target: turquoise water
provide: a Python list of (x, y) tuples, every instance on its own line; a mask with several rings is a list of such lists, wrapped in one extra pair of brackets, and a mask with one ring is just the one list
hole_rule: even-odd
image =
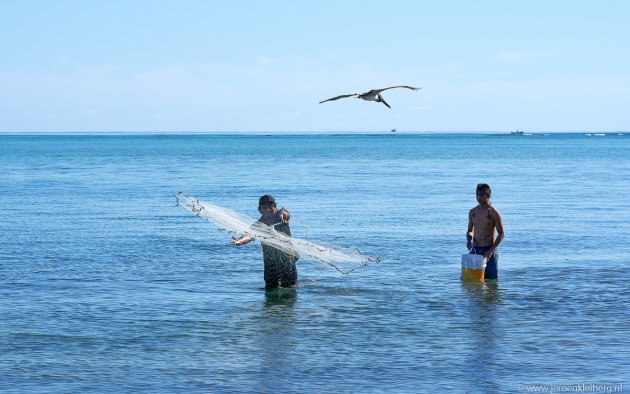
[[(588, 136), (582, 133), (522, 136), (496, 135), (96, 135), (0, 136), (0, 392), (278, 392), (517, 392), (519, 385), (622, 384), (630, 388), (630, 311), (628, 307), (630, 266), (630, 138), (626, 135)], [(319, 262), (299, 260), (300, 288), (264, 292), (261, 246), (254, 244), (239, 248), (229, 245), (230, 235), (174, 206), (178, 190), (256, 218), (258, 196), (269, 192), (292, 213), (293, 234), (323, 243), (357, 247), (367, 254), (383, 260), (343, 276)], [(493, 204), (502, 213), (507, 237), (499, 249), (499, 282), (480, 287), (461, 286), (458, 260), (464, 251), (468, 210), (475, 205), (475, 184), (488, 182), (493, 187)]]

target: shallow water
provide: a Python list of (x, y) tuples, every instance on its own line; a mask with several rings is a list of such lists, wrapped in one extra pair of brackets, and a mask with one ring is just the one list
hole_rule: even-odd
[[(628, 283), (630, 166), (630, 140), (625, 136), (590, 137), (582, 134), (519, 137), (483, 135), (395, 135), (265, 135), (0, 136), (0, 292), (0, 390), (6, 392), (384, 392), (516, 392), (519, 385), (624, 384), (629, 388), (630, 322)], [(299, 260), (300, 288), (263, 291), (261, 246), (252, 244), (239, 249), (228, 244), (230, 235), (176, 207), (174, 195), (178, 190), (255, 217), (258, 196), (269, 192), (292, 213), (293, 234), (329, 244), (356, 247), (383, 260), (343, 276), (321, 263)], [(488, 182), (493, 188), (492, 200), (503, 216), (507, 236), (500, 248), (499, 281), (481, 286), (463, 286), (459, 279), (459, 257), (464, 252), (467, 211), (475, 205), (474, 189), (477, 182)]]

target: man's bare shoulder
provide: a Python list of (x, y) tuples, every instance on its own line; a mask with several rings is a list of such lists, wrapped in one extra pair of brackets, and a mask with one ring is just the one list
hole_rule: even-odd
[(500, 213), (496, 207), (492, 206), (490, 208), (490, 212), (493, 214), (495, 214), (499, 216), (500, 216)]

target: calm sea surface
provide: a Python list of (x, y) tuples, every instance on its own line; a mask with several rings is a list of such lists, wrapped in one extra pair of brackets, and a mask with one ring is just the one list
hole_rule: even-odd
[[(334, 392), (365, 393), (456, 392), (487, 393), (517, 392), (531, 385), (609, 385), (630, 391), (630, 141), (629, 135), (410, 135), (389, 133), (385, 135), (0, 135), (0, 392), (18, 393), (149, 392)], [(264, 292), (261, 245), (253, 243), (239, 249), (229, 244), (230, 236), (175, 205), (175, 194), (180, 191), (256, 218), (258, 197), (269, 192), (292, 213), (293, 235), (328, 244), (356, 247), (383, 260), (343, 276), (319, 262), (299, 260), (300, 288)], [(494, 206), (502, 213), (507, 237), (499, 249), (499, 282), (483, 286), (463, 286), (460, 281), (460, 254), (465, 253), (467, 213), (475, 204), (475, 185), (481, 181), (492, 185)]]

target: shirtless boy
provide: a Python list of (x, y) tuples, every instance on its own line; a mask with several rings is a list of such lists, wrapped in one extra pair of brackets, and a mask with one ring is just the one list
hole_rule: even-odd
[(477, 184), (476, 197), (478, 205), (469, 211), (468, 229), (466, 234), (467, 242), (467, 246), (471, 254), (483, 255), (487, 259), (487, 263), (484, 275), (485, 279), (498, 279), (498, 254), (496, 250), (504, 237), (504, 230), (501, 216), (497, 209), (490, 205), (491, 190), (489, 184)]

